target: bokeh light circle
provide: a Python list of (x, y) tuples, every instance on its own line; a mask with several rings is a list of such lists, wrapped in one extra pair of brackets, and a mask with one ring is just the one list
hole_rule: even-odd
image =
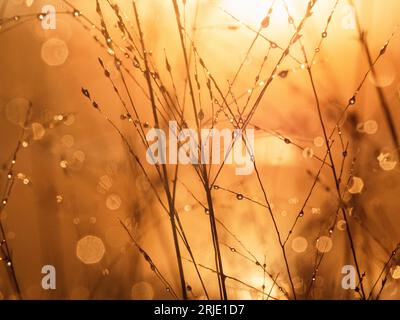
[(41, 50), (41, 56), (44, 62), (50, 66), (59, 66), (65, 63), (69, 55), (69, 50), (67, 45), (64, 41), (57, 38), (52, 38), (43, 43)]
[(106, 207), (110, 210), (114, 211), (119, 209), (121, 206), (122, 202), (121, 197), (117, 194), (112, 194), (108, 196), (106, 200)]
[(87, 235), (79, 240), (76, 247), (76, 255), (83, 263), (88, 264), (95, 264), (101, 261), (105, 253), (105, 247), (103, 241), (98, 237), (91, 235)]
[(354, 177), (351, 178), (350, 187), (349, 185), (348, 191), (352, 194), (358, 194), (362, 192), (364, 187), (364, 183), (362, 179), (354, 176)]
[(292, 243), (292, 247), (293, 251), (298, 252), (296, 253), (301, 253), (305, 251), (307, 249), (308, 245), (308, 241), (303, 237), (297, 237), (293, 239)]
[(316, 247), (319, 252), (324, 253), (330, 252), (333, 246), (333, 243), (331, 238), (327, 236), (323, 236), (319, 238), (318, 238), (316, 243)]

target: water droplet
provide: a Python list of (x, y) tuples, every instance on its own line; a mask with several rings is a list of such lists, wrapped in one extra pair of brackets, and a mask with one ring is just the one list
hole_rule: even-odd
[(282, 78), (286, 78), (288, 76), (289, 72), (289, 70), (281, 70), (283, 71), (279, 72), (278, 76)]
[(63, 121), (64, 117), (62, 114), (57, 114), (59, 115), (55, 115), (53, 118), (54, 121)]
[(270, 16), (268, 15), (266, 16), (265, 16), (261, 23), (261, 28), (267, 28), (269, 26), (270, 22)]
[(303, 151), (302, 153), (303, 157), (307, 159), (308, 158), (312, 158), (314, 156), (314, 152), (312, 148), (306, 147)]
[(201, 122), (203, 120), (205, 115), (204, 114), (203, 110), (201, 109), (198, 113), (198, 118)]
[(66, 169), (68, 166), (68, 162), (66, 160), (62, 160), (61, 162), (60, 160), (60, 166), (61, 168)]
[(80, 11), (75, 9), (72, 14), (73, 14), (74, 17), (79, 17), (81, 15)]

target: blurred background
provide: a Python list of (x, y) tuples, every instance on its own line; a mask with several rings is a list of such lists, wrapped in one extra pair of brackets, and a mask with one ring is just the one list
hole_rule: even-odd
[[(232, 166), (211, 165), (210, 176), (217, 179), (211, 191), (229, 299), (293, 299), (293, 286), (298, 299), (360, 299), (359, 291), (342, 289), (342, 266), (354, 264), (347, 228), (349, 224), (366, 295), (382, 299), (399, 299), (400, 260), (395, 250), (400, 240), (398, 195), (400, 191), (399, 150), (400, 91), (399, 72), (400, 38), (398, 29), (400, 4), (397, 0), (318, 0), (285, 59), (278, 62), (307, 11), (308, 0), (186, 0), (178, 3), (196, 101), (202, 114), (202, 127), (232, 128), (246, 118), (269, 79), (273, 80), (263, 96), (249, 124), (255, 131), (255, 161), (282, 239), (290, 272), (289, 277), (279, 241), (257, 175), (236, 176)], [(7, 245), (9, 254), (3, 250), (0, 265), (0, 299), (171, 299), (182, 296), (169, 215), (157, 200), (167, 203), (164, 188), (155, 168), (145, 161), (146, 148), (138, 135), (136, 119), (145, 133), (155, 125), (143, 70), (143, 59), (121, 30), (115, 14), (106, 0), (100, 0), (102, 20), (96, 7), (96, 1), (0, 0), (0, 195), (7, 200), (1, 207), (1, 237)], [(137, 0), (137, 6), (152, 71), (164, 88), (157, 91), (157, 101), (162, 127), (175, 116), (170, 106), (186, 107), (183, 113), (188, 127), (196, 127), (185, 64), (172, 0)], [(173, 181), (176, 166), (169, 165), (170, 187), (176, 186), (175, 206), (206, 289), (202, 285), (188, 251), (179, 238), (188, 299), (220, 298), (206, 194), (193, 166), (180, 166), (177, 181)], [(327, 132), (337, 129), (330, 140), (331, 152), (340, 181), (340, 201), (336, 188), (308, 71), (309, 63)], [(125, 25), (140, 49), (140, 38), (131, 1), (117, 2)], [(57, 276), (56, 290), (44, 290), (41, 285), (43, 265), (54, 265)], [(41, 7), (51, 4), (57, 9), (55, 30), (42, 29)], [(233, 118), (225, 108), (218, 112), (223, 102), (214, 85), (212, 100), (206, 83), (212, 76), (233, 112)], [(136, 108), (135, 127), (126, 117), (122, 100), (129, 106), (131, 97)], [(111, 36), (114, 51), (110, 49), (98, 27), (103, 19)], [(102, 109), (96, 110), (82, 93), (83, 86)], [(142, 161), (142, 169), (126, 147), (127, 142)], [(115, 64), (115, 56), (123, 62), (122, 73)], [(15, 285), (8, 261), (12, 261), (12, 266), (19, 288)], [(169, 104), (163, 98), (163, 90), (170, 92)], [(131, 240), (149, 255), (151, 263)], [(381, 49), (390, 39), (387, 50), (380, 56)], [(110, 73), (106, 77), (98, 57)], [(347, 218), (345, 222), (339, 208), (344, 208)], [(347, 105), (357, 91), (354, 105)], [(159, 280), (158, 271), (168, 283)], [(120, 98), (112, 86), (119, 88)], [(120, 129), (119, 133), (106, 117)]]

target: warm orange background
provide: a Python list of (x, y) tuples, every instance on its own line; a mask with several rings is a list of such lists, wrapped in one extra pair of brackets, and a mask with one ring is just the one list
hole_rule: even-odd
[[(32, 113), (25, 137), (30, 145), (20, 150), (14, 174), (23, 173), (29, 180), (28, 184), (17, 178), (7, 205), (0, 215), (22, 293), (24, 299), (112, 299), (171, 298), (130, 240), (118, 219), (122, 220), (179, 294), (179, 283), (168, 215), (161, 208), (140, 169), (132, 160), (117, 133), (81, 94), (81, 87), (87, 88), (109, 117), (115, 121), (144, 162), (145, 150), (132, 126), (118, 119), (124, 110), (97, 61), (101, 57), (119, 88), (124, 88), (111, 58), (91, 37), (97, 32), (85, 30), (70, 13), (57, 16), (57, 30), (43, 30), (37, 18), (4, 26), (0, 31), (0, 166), (8, 166), (20, 133), (28, 101), (32, 102)], [(398, 147), (394, 146), (377, 92), (377, 87), (386, 97), (396, 130), (400, 130), (400, 97), (399, 72), (400, 38), (398, 29), (400, 6), (399, 0), (359, 0), (353, 8), (345, 1), (339, 1), (320, 51), (316, 56), (313, 71), (328, 131), (332, 129), (369, 67), (355, 22), (354, 11), (358, 16), (373, 58), (377, 57), (382, 46), (396, 32), (385, 54), (376, 65), (376, 77), (369, 76), (342, 124), (343, 138), (349, 145), (349, 153), (344, 168), (342, 188), (362, 272), (366, 272), (364, 287), (369, 291), (400, 238), (398, 201), (400, 174), (397, 162)], [(277, 77), (269, 88), (250, 124), (265, 129), (256, 131), (256, 160), (282, 235), (286, 235), (299, 212), (321, 163), (296, 146), (285, 144), (277, 135), (288, 138), (317, 157), (324, 158), (326, 145), (318, 143), (322, 134), (308, 75), (295, 60), (288, 57), (278, 70), (290, 70), (286, 78)], [(317, 253), (317, 238), (328, 236), (329, 224), (337, 209), (338, 202), (330, 169), (324, 167), (319, 181), (287, 245), (287, 254), (298, 298), (355, 299), (359, 295), (341, 288), (341, 266), (353, 263), (345, 231), (335, 224), (331, 250), (325, 254), (313, 286), (309, 288)], [(261, 206), (222, 190), (212, 190), (216, 216), (230, 232), (218, 224), (225, 273), (261, 291), (263, 287), (275, 297), (285, 298), (256, 264), (229, 249), (234, 248), (248, 256), (233, 235), (255, 256), (289, 293), (290, 287), (282, 256), (268, 212)], [(186, 7), (186, 26), (208, 68), (225, 93), (255, 36), (244, 24), (257, 29), (273, 1), (249, 0), (188, 0)], [(164, 49), (171, 65), (179, 100), (189, 99), (189, 92), (184, 90), (185, 71), (172, 4), (165, 0), (139, 0), (138, 4), (147, 46), (168, 90), (173, 90), (165, 65)], [(200, 265), (215, 268), (208, 218), (193, 196), (205, 203), (205, 195), (192, 167), (180, 168), (176, 205), (191, 246)], [(268, 48), (264, 39), (257, 39), (232, 90), (242, 107)], [(302, 33), (302, 40), (308, 55), (312, 57), (335, 1), (319, 0)], [(226, 167), (217, 181), (218, 185), (264, 203), (261, 190), (255, 176), (243, 177), (235, 176), (232, 167)], [(282, 2), (276, 0), (270, 26), (261, 32), (280, 46), (286, 47), (293, 30)], [(38, 13), (44, 4), (54, 4), (58, 11), (72, 10), (61, 1), (34, 1), (29, 8), (24, 1), (0, 0), (0, 17)], [(387, 283), (380, 298), (396, 299), (400, 298), (398, 260), (396, 256), (388, 267)], [(226, 283), (229, 299), (262, 299), (260, 292), (229, 278)], [(204, 298), (198, 278), (186, 252), (181, 245), (186, 281), (192, 288), (189, 298)], [(149, 103), (135, 82), (127, 80), (143, 122), (154, 124)], [(47, 292), (41, 288), (41, 267), (46, 264), (55, 265), (57, 272), (57, 290)], [(0, 297), (7, 299), (16, 297), (5, 265), (0, 265)], [(216, 273), (200, 268), (211, 297), (219, 299)], [(308, 0), (286, 0), (296, 24), (304, 14)], [(72, 3), (99, 25), (94, 1), (76, 1)], [(104, 245), (105, 253), (92, 244), (77, 250), (78, 240), (88, 235), (99, 237)], [(282, 51), (275, 49), (270, 53), (260, 79), (267, 79)], [(364, 185), (362, 193), (350, 194), (345, 184), (353, 176), (361, 178)], [(203, 75), (201, 94), (206, 121), (213, 116)], [(105, 1), (100, 1), (104, 7), (105, 18), (116, 39), (120, 37), (113, 25), (115, 18)], [(146, 168), (163, 201), (166, 196), (152, 166), (145, 164)], [(43, 44), (51, 38), (62, 40), (65, 46), (50, 48), (43, 57)], [(343, 156), (337, 134), (332, 152), (339, 168)], [(130, 1), (119, 0), (130, 21), (134, 22)], [(144, 88), (145, 83), (143, 75), (131, 63), (127, 65)], [(389, 154), (394, 167), (389, 169), (377, 157)], [(290, 54), (304, 62), (300, 46), (294, 45)], [(62, 65), (50, 66), (48, 62), (55, 61), (67, 53), (68, 57)], [(0, 193), (9, 173), (5, 168), (1, 173)], [(100, 254), (100, 262), (85, 265), (85, 260)], [(221, 114), (219, 127), (229, 127), (229, 123)], [(193, 126), (193, 115), (188, 105), (187, 122)], [(300, 251), (294, 239), (308, 245)], [(243, 22), (238, 24), (222, 8)], [(172, 176), (174, 167), (168, 166)], [(260, 93), (261, 85), (254, 89)]]

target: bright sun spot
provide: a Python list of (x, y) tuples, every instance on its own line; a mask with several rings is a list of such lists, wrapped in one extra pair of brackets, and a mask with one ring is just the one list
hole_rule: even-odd
[[(282, 2), (270, 0), (221, 0), (221, 7), (228, 12), (243, 22), (248, 24), (260, 26), (260, 24), (267, 14), (273, 4), (272, 13), (272, 18), (279, 21), (279, 23), (287, 23), (288, 19), (287, 11)], [(287, 0), (286, 2), (288, 6), (289, 11), (293, 17), (296, 17), (296, 9), (293, 4), (293, 0)]]

